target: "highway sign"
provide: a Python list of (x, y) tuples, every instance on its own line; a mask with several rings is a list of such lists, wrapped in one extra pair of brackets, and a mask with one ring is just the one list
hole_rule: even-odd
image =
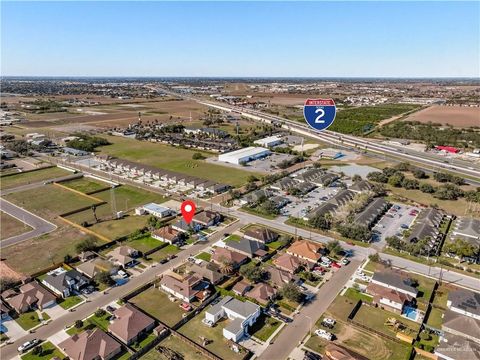
[(309, 126), (319, 131), (327, 129), (333, 122), (335, 118), (336, 114), (336, 108), (335, 103), (333, 99), (306, 99), (304, 106), (304, 117)]

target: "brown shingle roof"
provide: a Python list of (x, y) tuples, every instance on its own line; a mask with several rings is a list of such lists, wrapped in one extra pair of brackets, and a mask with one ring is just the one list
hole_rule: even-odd
[(29, 307), (35, 304), (41, 308), (47, 304), (55, 300), (57, 298), (47, 290), (34, 281), (23, 285), (20, 289), (20, 294), (14, 296), (7, 299), (7, 303), (18, 312), (19, 312), (26, 307)]
[(140, 332), (154, 325), (154, 320), (129, 304), (127, 304), (119, 308), (113, 313), (115, 318), (108, 328), (108, 329), (120, 339), (126, 343), (135, 338)]
[(277, 291), (271, 286), (265, 283), (260, 283), (255, 285), (252, 289), (245, 294), (245, 296), (252, 298), (263, 304), (265, 304), (276, 295)]
[(161, 278), (160, 284), (188, 298), (194, 296), (201, 291), (204, 290), (205, 286), (203, 286), (200, 278), (194, 275), (190, 275), (182, 279), (179, 279), (173, 276), (166, 274)]
[(279, 236), (279, 234), (274, 231), (267, 228), (257, 228), (249, 230), (245, 231), (245, 236), (256, 240), (264, 243), (268, 243), (276, 240)]
[(173, 228), (173, 227), (169, 225), (158, 229), (153, 232), (153, 236), (154, 235), (170, 241), (173, 242), (177, 239), (179, 235), (179, 231)]
[(97, 328), (93, 330), (88, 330), (75, 335), (60, 343), (59, 346), (71, 360), (95, 360), (99, 357), (103, 359), (108, 358), (119, 351), (121, 347), (120, 343), (119, 343), (100, 329)]
[(292, 255), (285, 253), (273, 260), (274, 265), (280, 268), (288, 271), (292, 273), (296, 271), (298, 267), (302, 266), (304, 263), (302, 260)]
[(226, 260), (227, 261), (231, 262), (236, 265), (244, 262), (248, 257), (238, 252), (233, 251), (223, 248), (216, 248), (213, 255), (212, 256), (212, 260), (218, 263), (221, 263)]

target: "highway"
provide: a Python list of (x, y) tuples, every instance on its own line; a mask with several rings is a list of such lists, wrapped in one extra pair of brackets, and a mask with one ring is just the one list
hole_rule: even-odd
[(46, 234), (55, 230), (57, 226), (20, 207), (11, 203), (4, 199), (0, 198), (0, 210), (30, 226), (33, 230), (6, 239), (2, 239), (0, 245), (1, 248), (5, 248), (42, 235)]
[(369, 152), (404, 160), (424, 165), (437, 171), (442, 170), (447, 170), (458, 174), (467, 177), (465, 180), (470, 181), (477, 185), (480, 185), (480, 174), (480, 166), (467, 161), (452, 159), (447, 160), (439, 158), (433, 154), (398, 147), (391, 145), (381, 144), (377, 143), (371, 139), (367, 139), (355, 136), (342, 134), (327, 130), (323, 131), (318, 131), (313, 129), (306, 124), (286, 119), (282, 117), (264, 113), (260, 111), (204, 100), (178, 93), (162, 88), (162, 91), (166, 91), (168, 94), (189, 100), (196, 101), (204, 105), (229, 112), (233, 112), (250, 119), (270, 123), (280, 123), (284, 129), (303, 135), (334, 145), (344, 147), (351, 147), (365, 150)]

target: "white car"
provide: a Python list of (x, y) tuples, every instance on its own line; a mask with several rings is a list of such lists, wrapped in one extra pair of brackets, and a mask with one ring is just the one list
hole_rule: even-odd
[(340, 261), (341, 264), (345, 266), (346, 264), (347, 266), (350, 262), (348, 259), (344, 258)]
[(323, 267), (328, 268), (331, 266), (331, 263), (321, 262), (321, 264), (319, 264)]
[(202, 321), (202, 323), (210, 327), (213, 327), (214, 325), (214, 323), (210, 320), (208, 320), (204, 318)]
[(128, 278), (128, 274), (124, 271), (123, 270), (119, 270), (118, 273), (119, 276), (125, 279), (126, 278)]
[(39, 344), (40, 340), (36, 339), (32, 339), (31, 341), (28, 341), (18, 347), (18, 349), (17, 349), (19, 353), (22, 353), (34, 347), (38, 344)]
[(326, 340), (331, 341), (333, 338), (333, 334), (322, 329), (317, 329), (315, 332), (316, 335)]
[(335, 325), (336, 321), (334, 319), (328, 318), (324, 318), (322, 322), (323, 322), (330, 325)]

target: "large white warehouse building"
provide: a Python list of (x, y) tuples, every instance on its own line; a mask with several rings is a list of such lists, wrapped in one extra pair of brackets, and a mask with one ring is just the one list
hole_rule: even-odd
[(260, 146), (270, 147), (278, 145), (282, 143), (283, 142), (281, 137), (275, 135), (273, 136), (272, 136), (264, 138), (254, 141), (254, 144), (256, 144)]
[(267, 156), (271, 154), (270, 150), (262, 147), (248, 147), (242, 149), (226, 153), (219, 155), (218, 160), (224, 162), (235, 164), (247, 163), (250, 161), (258, 159)]

